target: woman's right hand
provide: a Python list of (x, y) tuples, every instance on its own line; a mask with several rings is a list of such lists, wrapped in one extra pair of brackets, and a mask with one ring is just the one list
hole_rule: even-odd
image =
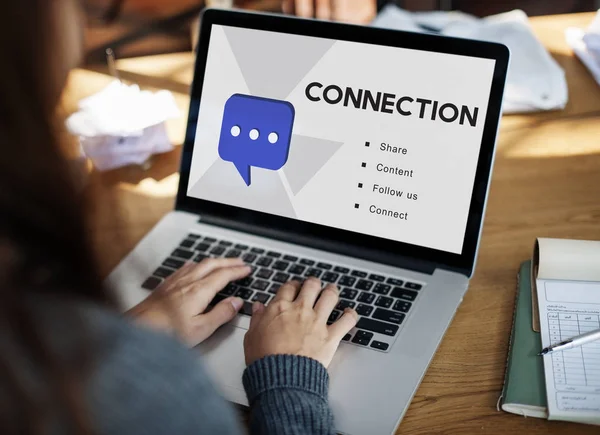
[(288, 282), (282, 286), (267, 307), (256, 301), (253, 306), (253, 312), (249, 329), (245, 337), (244, 343), (246, 364), (248, 365), (266, 356), (281, 354), (289, 354), (309, 357), (320, 362), (326, 367), (330, 364), (342, 338), (357, 324), (358, 316), (354, 310), (346, 309), (342, 316), (334, 323), (328, 326), (327, 321), (339, 298), (337, 286), (328, 285), (321, 292), (321, 281), (315, 278), (308, 278), (302, 286), (296, 281)]

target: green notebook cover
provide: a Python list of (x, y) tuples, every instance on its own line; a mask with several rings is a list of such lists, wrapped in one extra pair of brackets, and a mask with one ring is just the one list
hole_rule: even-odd
[(530, 278), (531, 261), (522, 262), (518, 276), (517, 291), (512, 333), (510, 338), (505, 379), (501, 400), (501, 404), (504, 411), (526, 416), (542, 418), (548, 418), (543, 363), (542, 358), (537, 355), (541, 350), (541, 341), (540, 334), (532, 329), (532, 291)]

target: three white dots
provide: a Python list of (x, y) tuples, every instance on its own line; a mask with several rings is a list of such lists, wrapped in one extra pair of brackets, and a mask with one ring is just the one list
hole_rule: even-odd
[[(239, 126), (235, 125), (231, 128), (230, 132), (233, 137), (238, 137), (241, 133), (241, 129)], [(258, 130), (256, 129), (251, 129), (249, 133), (249, 136), (251, 140), (256, 140), (259, 138), (260, 134)], [(278, 140), (278, 134), (274, 132), (271, 132), (268, 136), (268, 140), (271, 144), (275, 144)]]

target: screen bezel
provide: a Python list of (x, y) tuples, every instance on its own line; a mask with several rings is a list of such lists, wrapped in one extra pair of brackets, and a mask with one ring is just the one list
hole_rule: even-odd
[[(508, 48), (501, 44), (424, 34), (286, 17), (279, 15), (208, 9), (203, 12), (193, 83), (191, 89), (190, 104), (185, 141), (183, 145), (179, 186), (175, 209), (199, 214), (206, 223), (212, 220), (221, 225), (271, 237), (275, 234), (283, 240), (322, 248), (324, 240), (330, 246), (343, 246), (343, 252), (349, 255), (402, 267), (402, 258), (408, 258), (463, 272), (470, 277), (474, 266), (489, 184), (509, 57)], [(493, 76), (488, 106), (461, 255), (312, 223), (195, 198), (187, 196), (188, 184), (209, 45), (211, 28), (215, 24), (220, 25), (318, 37), (356, 42), (491, 59), (496, 60)]]

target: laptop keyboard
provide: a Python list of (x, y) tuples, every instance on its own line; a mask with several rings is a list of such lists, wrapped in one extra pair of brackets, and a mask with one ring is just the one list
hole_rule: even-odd
[(394, 341), (412, 306), (425, 284), (411, 281), (399, 277), (383, 275), (310, 258), (303, 258), (286, 253), (195, 234), (188, 234), (180, 244), (142, 284), (143, 288), (154, 291), (165, 279), (190, 260), (198, 262), (211, 257), (241, 258), (253, 268), (249, 276), (228, 285), (215, 297), (211, 304), (215, 304), (230, 296), (236, 296), (246, 300), (240, 314), (252, 315), (252, 302), (257, 301), (268, 304), (282, 284), (290, 280), (302, 281), (311, 276), (321, 279), (323, 286), (330, 283), (339, 286), (339, 303), (329, 317), (328, 324), (334, 323), (340, 316), (345, 308), (354, 308), (359, 315), (356, 331), (345, 336), (343, 340), (353, 344), (384, 352), (389, 350)]

